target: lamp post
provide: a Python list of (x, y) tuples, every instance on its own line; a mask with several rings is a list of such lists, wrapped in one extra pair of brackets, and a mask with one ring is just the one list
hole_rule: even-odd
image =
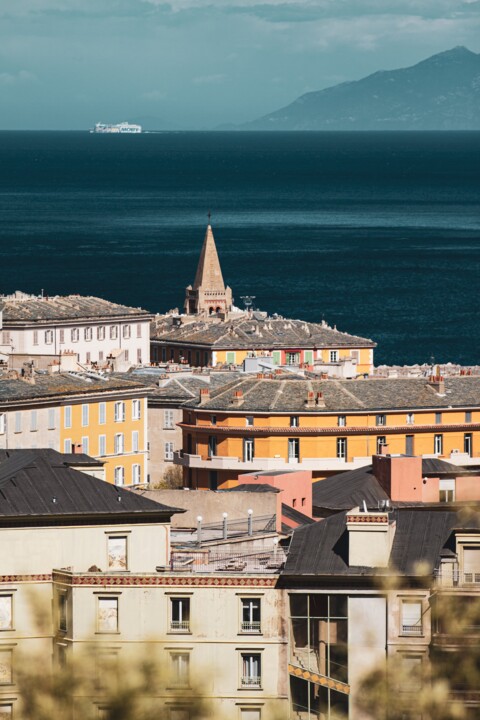
[(201, 542), (202, 521), (203, 519), (201, 515), (198, 515), (197, 518), (197, 544), (200, 544)]
[(248, 509), (248, 535), (251, 536), (253, 535), (253, 511), (252, 509)]
[(223, 518), (223, 539), (226, 540), (228, 536), (228, 531), (227, 522), (228, 514), (227, 512), (223, 512), (222, 516)]

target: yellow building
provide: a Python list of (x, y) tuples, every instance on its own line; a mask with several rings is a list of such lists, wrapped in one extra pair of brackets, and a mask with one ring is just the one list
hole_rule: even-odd
[(10, 372), (8, 376), (0, 377), (0, 448), (10, 449), (51, 448), (64, 453), (78, 452), (87, 454), (104, 462), (106, 481), (120, 485), (135, 485), (148, 482), (147, 451), (148, 425), (147, 398), (148, 389), (143, 384), (112, 375), (99, 376), (64, 373), (53, 375), (34, 372), (28, 377), (22, 377)]
[(184, 466), (184, 482), (191, 487), (233, 486), (241, 473), (267, 470), (308, 469), (317, 478), (367, 465), (382, 445), (388, 445), (390, 453), (442, 458), (461, 465), (480, 465), (480, 377), (459, 377), (444, 379), (372, 379), (353, 381), (286, 379), (283, 375), (269, 379), (262, 377), (241, 379), (215, 390), (201, 389), (199, 399), (184, 403), (183, 432), (183, 451), (176, 454), (176, 462)]

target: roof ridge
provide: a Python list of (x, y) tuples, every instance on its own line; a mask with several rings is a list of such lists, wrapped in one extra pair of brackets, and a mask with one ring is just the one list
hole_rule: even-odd
[(279, 387), (276, 393), (273, 401), (271, 405), (271, 409), (275, 409), (277, 402), (280, 398), (284, 391), (285, 384), (285, 380), (278, 381), (278, 383)]
[[(346, 394), (357, 403), (362, 407), (366, 407), (364, 402), (360, 400), (352, 393), (348, 390), (337, 380), (333, 380), (333, 381), (337, 387), (338, 387)], [(332, 382), (332, 380), (329, 381)]]

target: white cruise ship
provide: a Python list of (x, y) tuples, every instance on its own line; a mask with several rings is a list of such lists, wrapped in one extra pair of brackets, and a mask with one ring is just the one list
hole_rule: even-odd
[(96, 123), (94, 129), (89, 132), (96, 133), (123, 134), (138, 134), (142, 132), (142, 126), (137, 124), (131, 124), (127, 122), (122, 122), (118, 124), (114, 124)]

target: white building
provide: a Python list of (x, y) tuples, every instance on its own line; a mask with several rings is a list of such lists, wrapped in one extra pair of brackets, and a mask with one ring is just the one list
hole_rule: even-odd
[(21, 367), (23, 362), (34, 361), (36, 368), (60, 364), (62, 356), (73, 357), (81, 367), (101, 366), (116, 360), (116, 369), (125, 369), (131, 366), (150, 363), (149, 327), (152, 316), (145, 310), (121, 305), (98, 298), (75, 295), (50, 297), (45, 295), (33, 296), (18, 291), (11, 295), (0, 297), (0, 359), (12, 367)]

